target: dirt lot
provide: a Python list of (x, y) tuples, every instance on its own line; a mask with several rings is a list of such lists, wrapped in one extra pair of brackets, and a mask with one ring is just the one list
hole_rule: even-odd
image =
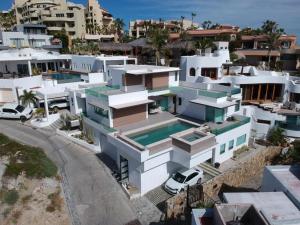
[(69, 225), (70, 223), (68, 211), (65, 204), (64, 197), (61, 191), (60, 182), (60, 178), (57, 174), (57, 168), (40, 149), (35, 148), (17, 143), (0, 134), (0, 225), (11, 225), (15, 224), (26, 225), (48, 225), (52, 224), (65, 225)]

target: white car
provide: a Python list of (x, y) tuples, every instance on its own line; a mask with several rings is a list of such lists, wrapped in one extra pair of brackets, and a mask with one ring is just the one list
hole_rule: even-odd
[(169, 193), (172, 194), (176, 194), (182, 191), (186, 190), (187, 186), (191, 186), (197, 184), (203, 177), (203, 172), (201, 169), (197, 168), (191, 168), (193, 169), (185, 170), (181, 170), (173, 174), (171, 178), (168, 179), (164, 186), (165, 190)]
[(58, 100), (53, 100), (49, 101), (48, 106), (49, 108), (54, 110), (57, 111), (58, 109), (62, 109), (67, 108), (69, 107), (69, 103), (67, 99), (56, 99)]
[(19, 119), (22, 121), (24, 121), (31, 118), (32, 116), (33, 110), (29, 107), (25, 107), (21, 105), (19, 105), (15, 103), (10, 103), (12, 104), (6, 104), (1, 107), (0, 108), (0, 118), (15, 119)]

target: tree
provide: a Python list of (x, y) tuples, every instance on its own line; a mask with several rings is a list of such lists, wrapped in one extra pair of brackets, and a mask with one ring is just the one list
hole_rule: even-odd
[(195, 16), (196, 18), (197, 14), (192, 12), (191, 14), (192, 18), (192, 22), (191, 27), (192, 29), (194, 26), (194, 18)]
[(33, 105), (35, 105), (37, 101), (37, 99), (34, 93), (31, 91), (27, 92), (29, 91), (25, 90), (24, 89), (23, 94), (24, 95), (20, 96), (21, 104), (26, 107)]
[(68, 53), (69, 51), (69, 36), (67, 34), (65, 29), (60, 30), (62, 31), (57, 31), (51, 34), (55, 37), (53, 38), (57, 38), (61, 41), (62, 45), (61, 53)]
[(156, 28), (152, 27), (150, 31), (148, 40), (152, 47), (155, 51), (156, 65), (160, 64), (160, 56), (163, 48), (167, 43), (167, 42), (169, 35), (168, 30), (164, 29)]
[(118, 36), (121, 41), (122, 41), (123, 29), (125, 25), (124, 21), (123, 20), (123, 19), (118, 18), (114, 20), (113, 25), (115, 32)]
[(271, 54), (272, 50), (274, 50), (278, 48), (280, 48), (279, 39), (284, 33), (284, 29), (280, 28), (277, 22), (269, 20), (266, 20), (263, 24), (261, 28), (262, 32), (267, 35), (267, 39), (268, 55), (268, 66), (270, 70), (271, 64)]
[(275, 127), (277, 128), (274, 128), (270, 130), (267, 138), (270, 143), (277, 146), (277, 145), (279, 146), (283, 145), (286, 141), (285, 142), (285, 138), (283, 134), (283, 129), (279, 127)]
[(0, 15), (0, 29), (1, 27), (5, 30), (3, 31), (10, 31), (13, 26), (16, 25), (16, 18), (14, 12), (14, 10), (12, 10), (7, 13), (5, 13), (1, 12)]
[(203, 29), (210, 29), (210, 27), (212, 23), (210, 20), (206, 20), (208, 21), (204, 21), (202, 24)]
[(201, 51), (201, 53), (205, 52), (206, 49), (210, 48), (214, 48), (215, 46), (215, 45), (211, 39), (207, 38), (202, 38), (204, 39), (199, 40), (194, 43), (194, 46), (196, 49)]
[(183, 16), (181, 16), (181, 23), (180, 28), (181, 26), (181, 33), (184, 29), (183, 28), (183, 25), (185, 17)]

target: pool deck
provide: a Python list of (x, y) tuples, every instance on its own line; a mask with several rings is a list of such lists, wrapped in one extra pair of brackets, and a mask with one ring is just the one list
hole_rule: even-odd
[(138, 122), (128, 125), (122, 126), (115, 128), (121, 133), (126, 132), (144, 127), (160, 123), (165, 122), (172, 119), (176, 118), (176, 116), (168, 112), (163, 112), (161, 113), (149, 115), (148, 119)]

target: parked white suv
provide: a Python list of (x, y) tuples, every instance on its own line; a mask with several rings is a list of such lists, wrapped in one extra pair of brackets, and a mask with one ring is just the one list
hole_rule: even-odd
[(32, 116), (33, 110), (29, 107), (25, 107), (21, 105), (19, 105), (15, 103), (10, 103), (12, 104), (6, 104), (1, 107), (0, 108), (0, 118), (15, 119), (19, 119), (22, 121), (24, 121), (31, 118)]
[(164, 187), (167, 192), (171, 194), (176, 194), (180, 192), (185, 190), (188, 187), (186, 186), (191, 186), (196, 184), (201, 181), (201, 180), (203, 177), (203, 172), (201, 169), (197, 168), (191, 168), (193, 169), (185, 170), (181, 170), (173, 174), (172, 177), (167, 180)]
[(48, 105), (49, 109), (52, 109), (56, 111), (59, 109), (69, 108), (67, 107), (69, 107), (69, 103), (67, 99), (56, 99), (58, 100), (53, 100), (49, 101)]

